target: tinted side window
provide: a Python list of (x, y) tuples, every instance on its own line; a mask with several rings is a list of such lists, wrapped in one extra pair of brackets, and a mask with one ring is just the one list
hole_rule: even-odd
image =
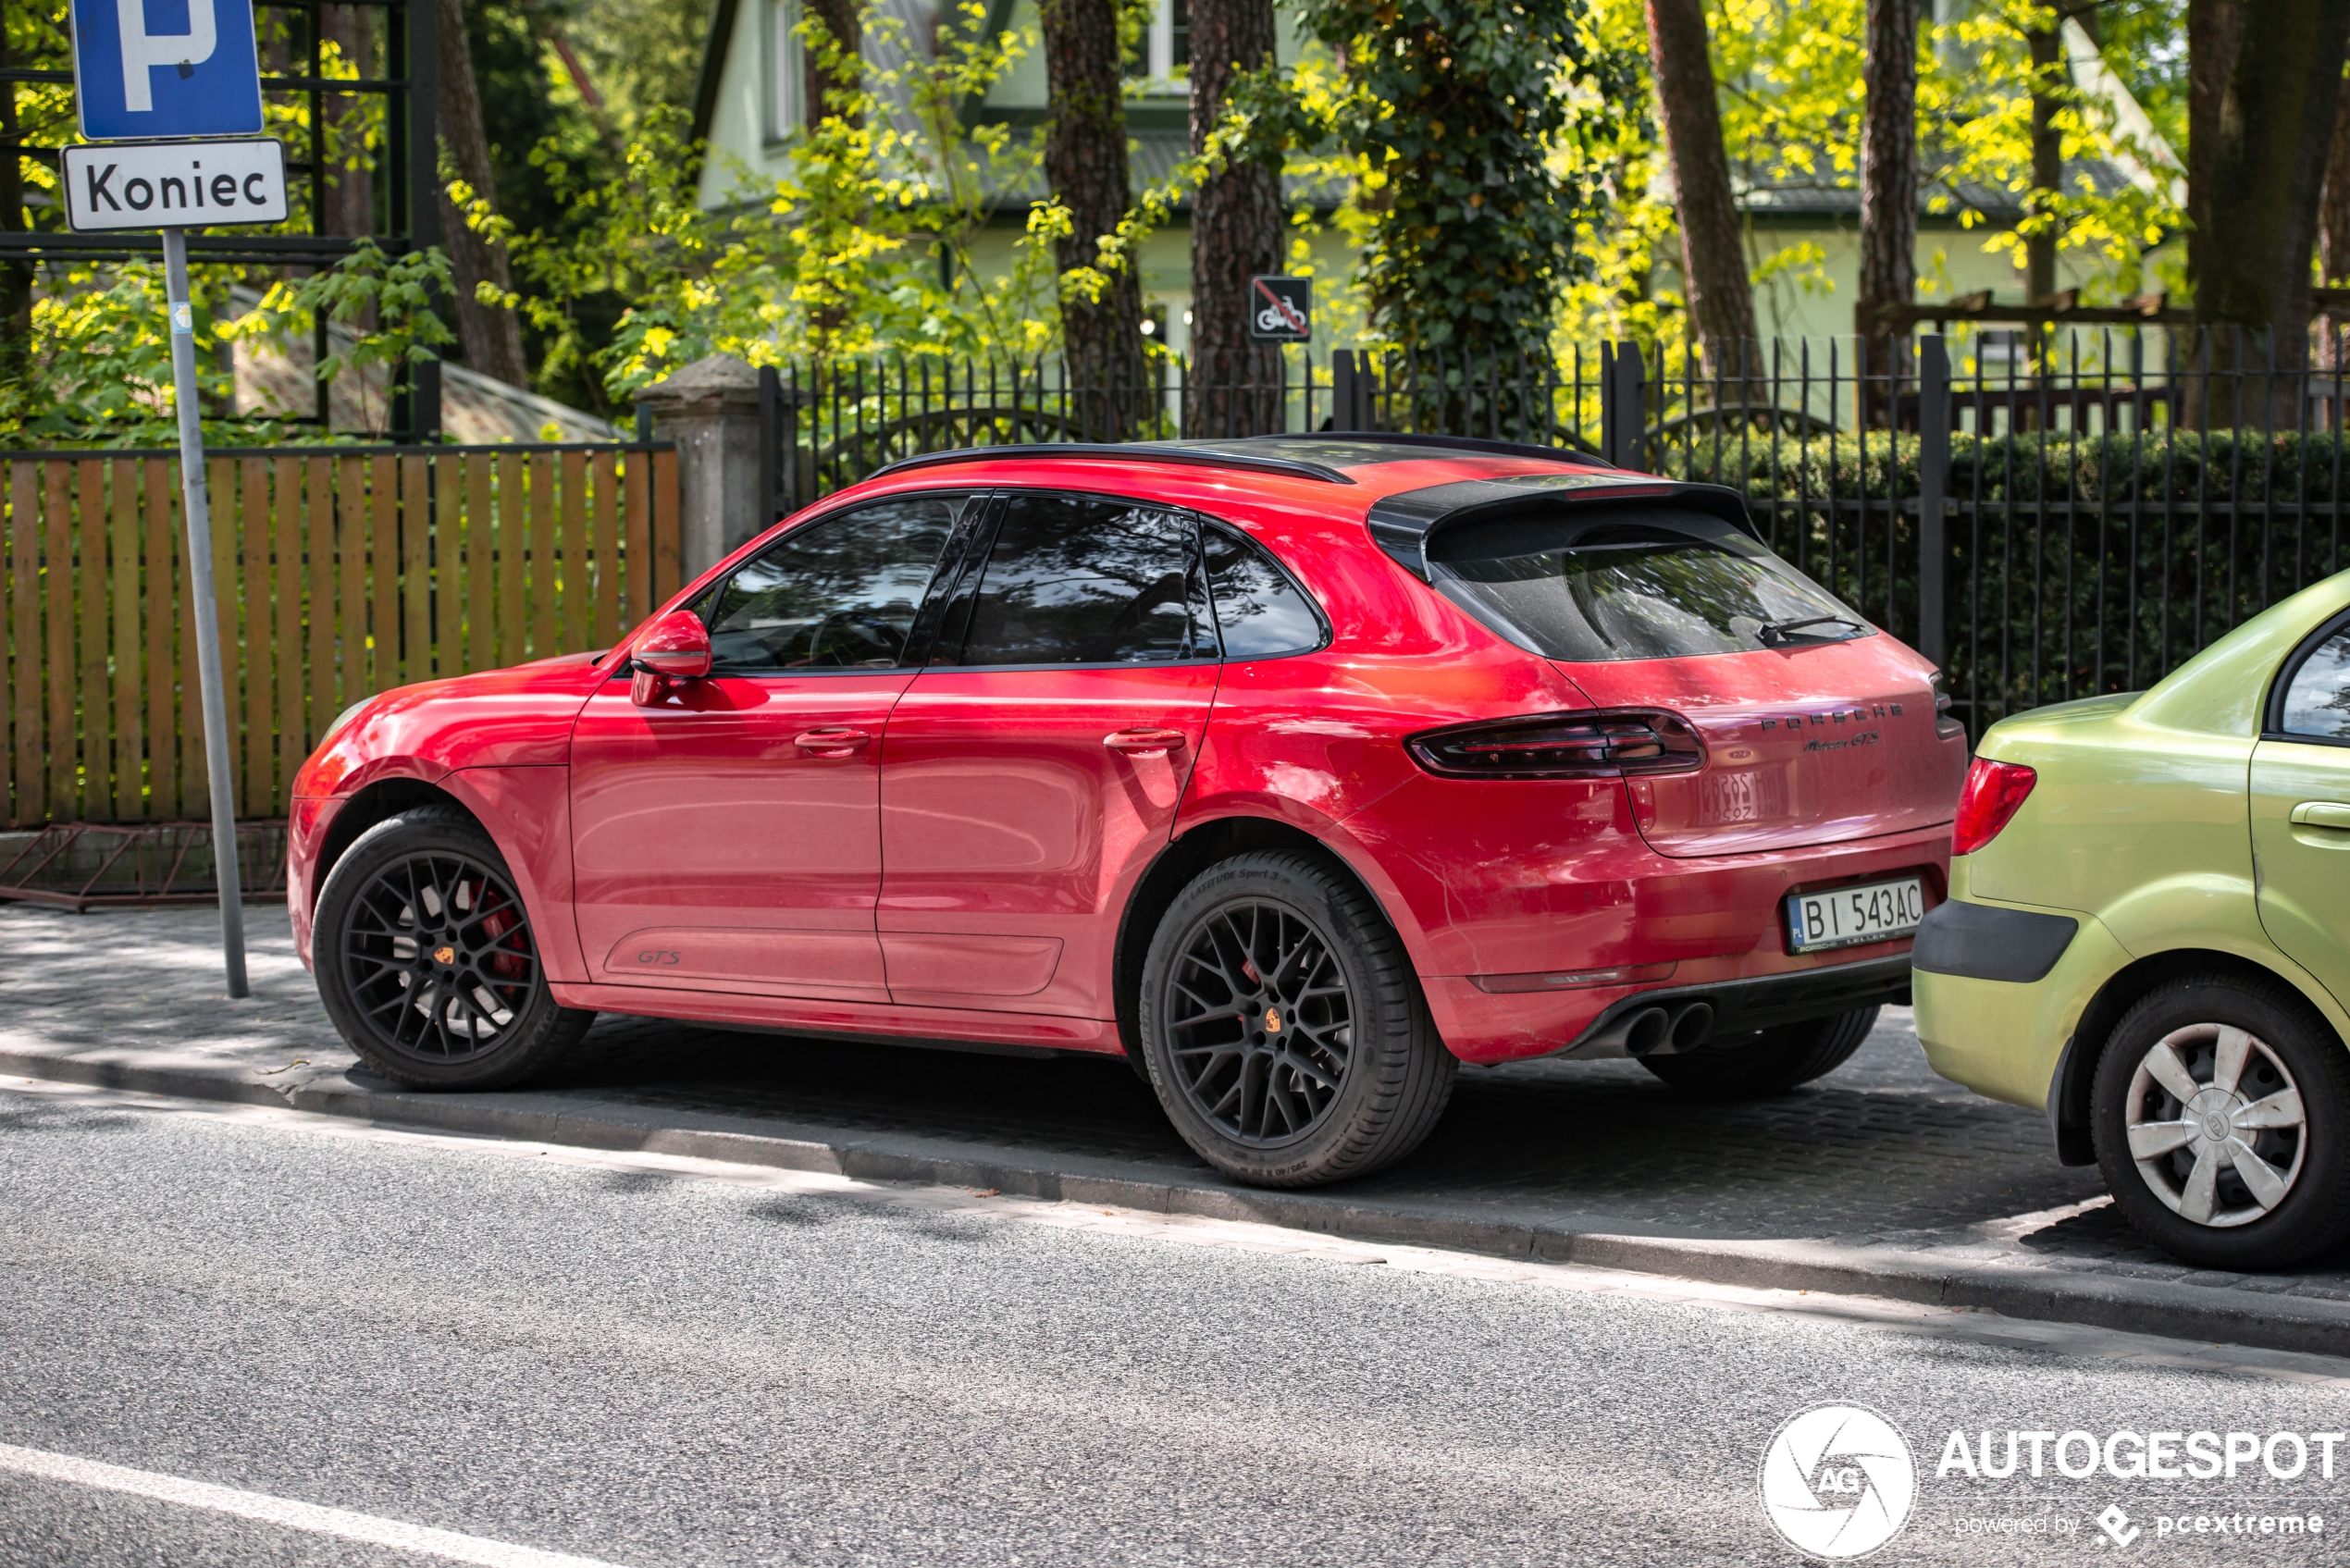
[(893, 667), (902, 662), (909, 632), (967, 495), (959, 493), (895, 498), (795, 530), (736, 571), (704, 610), (717, 670), (733, 674)]
[(1308, 651), (1321, 645), (1324, 629), (1313, 604), (1270, 557), (1252, 542), (1213, 527), (1203, 529), (1203, 545), (1210, 592), (1225, 660), (1267, 658)]
[(1132, 502), (1097, 498), (1020, 495), (1008, 498), (973, 601), (962, 664), (996, 665), (1150, 662), (1215, 657), (1200, 581), (1195, 527), (1190, 517)]
[(2344, 630), (2326, 639), (2306, 658), (2288, 684), (2282, 705), (2282, 730), (2287, 734), (2331, 739), (2350, 739), (2350, 630)]

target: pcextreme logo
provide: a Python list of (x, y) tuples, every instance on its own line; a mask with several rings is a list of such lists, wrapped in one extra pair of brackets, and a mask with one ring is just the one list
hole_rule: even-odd
[(1866, 1407), (1838, 1403), (1810, 1408), (1783, 1424), (1763, 1451), (1759, 1486), (1764, 1511), (1780, 1536), (1799, 1551), (1818, 1559), (1838, 1561), (1863, 1557), (1891, 1540), (1908, 1519), (1918, 1486), (1909, 1443), (1887, 1420)]

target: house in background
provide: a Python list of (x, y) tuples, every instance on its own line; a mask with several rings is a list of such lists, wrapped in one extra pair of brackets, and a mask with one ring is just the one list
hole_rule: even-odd
[[(785, 170), (790, 136), (805, 125), (804, 70), (797, 31), (801, 14), (798, 0), (716, 0), (693, 108), (693, 135), (710, 143), (699, 193), (702, 205), (715, 209), (739, 199), (746, 172), (754, 186), (780, 178)], [(1132, 187), (1136, 196), (1167, 179), (1189, 152), (1187, 0), (1157, 0), (1157, 10), (1132, 63), (1127, 110)], [(1188, 202), (1144, 244), (1141, 263), (1148, 330), (1181, 352), (1187, 349), (1191, 280)], [(1041, 134), (1048, 103), (1046, 68), (1041, 49), (1033, 48), (965, 114), (971, 124), (999, 124)], [(934, 0), (871, 0), (869, 11), (892, 24), (869, 30), (863, 49), (869, 62), (886, 68), (903, 42), (929, 49), (940, 24)], [(1033, 188), (996, 191), (997, 216), (974, 249), (973, 265), (984, 270), (1007, 270), (1031, 206), (1049, 194), (1040, 180)], [(1036, 0), (994, 0), (987, 23), (991, 36), (1008, 31), (1039, 33)], [(1336, 240), (1319, 240), (1314, 247), (1317, 274), (1342, 278), (1353, 257)], [(1284, 18), (1279, 32), (1278, 57), (1292, 64), (1299, 49), (1294, 27)], [(1317, 351), (1332, 346), (1317, 333)]]
[[(693, 108), (693, 133), (710, 145), (699, 195), (704, 207), (724, 206), (785, 172), (791, 138), (806, 122), (798, 0), (716, 0)], [(1763, 336), (1814, 342), (1852, 336), (1858, 270), (1858, 191), (1849, 185), (1824, 182), (1749, 187), (1741, 194), (1752, 265), (1790, 247), (1803, 247), (1812, 263), (1757, 281), (1755, 312)], [(1132, 183), (1137, 195), (1167, 178), (1189, 150), (1187, 0), (1158, 0), (1156, 16), (1132, 66), (1127, 113)], [(1956, 205), (1973, 214), (1973, 227), (1962, 227), (1958, 211), (1920, 212), (1917, 273), (1945, 298), (1989, 290), (2001, 302), (2022, 302), (2025, 284), (2019, 266), (1985, 248), (1986, 240), (2013, 229), (2023, 215), (2015, 193), (1985, 188), (1956, 191)], [(1181, 353), (1188, 347), (1190, 294), (1189, 209), (1186, 204), (1144, 245), (1141, 268), (1150, 330)], [(1042, 50), (1033, 48), (967, 113), (969, 120), (1041, 131), (1048, 100)], [(936, 0), (868, 0), (869, 13), (887, 22), (867, 30), (864, 53), (875, 67), (893, 67), (898, 49), (931, 50), (940, 24)], [(2111, 106), (2124, 130), (2167, 154), (2144, 115), (2076, 23), (2067, 22), (2066, 43), (2075, 82)], [(1039, 186), (997, 191), (998, 212), (972, 258), (982, 269), (1007, 269), (1031, 204), (1048, 193)], [(1353, 254), (1335, 236), (1314, 241), (1312, 269), (1325, 283), (1317, 297), (1316, 352), (1349, 343), (1330, 334), (1326, 302), (1352, 269)], [(2088, 165), (2083, 171), (2105, 189), (2178, 179), (2175, 158), (2152, 169), (2126, 163)], [(993, 0), (989, 31), (1038, 31), (1036, 0)], [(2101, 256), (2074, 253), (2059, 258), (2059, 288), (2080, 287), (2104, 269)], [(1292, 16), (1280, 16), (1278, 58), (1292, 64), (1301, 45)], [(2013, 337), (1994, 332), (1983, 340), (1987, 354), (1997, 355)], [(1667, 278), (1677, 270), (1677, 253), (1659, 258)]]

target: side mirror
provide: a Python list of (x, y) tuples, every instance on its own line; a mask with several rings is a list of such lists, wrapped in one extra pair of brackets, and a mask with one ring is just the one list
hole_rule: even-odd
[(669, 681), (699, 679), (708, 675), (712, 666), (712, 651), (707, 632), (699, 616), (690, 611), (677, 611), (658, 621), (630, 651), (635, 673), (631, 698), (641, 706), (658, 700)]

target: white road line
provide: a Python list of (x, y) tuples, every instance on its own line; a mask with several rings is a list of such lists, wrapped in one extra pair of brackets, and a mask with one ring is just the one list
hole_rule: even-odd
[(546, 1550), (121, 1466), (42, 1451), (0, 1444), (0, 1471), (133, 1495), (326, 1536), (385, 1546), (489, 1568), (615, 1568), (600, 1560)]

